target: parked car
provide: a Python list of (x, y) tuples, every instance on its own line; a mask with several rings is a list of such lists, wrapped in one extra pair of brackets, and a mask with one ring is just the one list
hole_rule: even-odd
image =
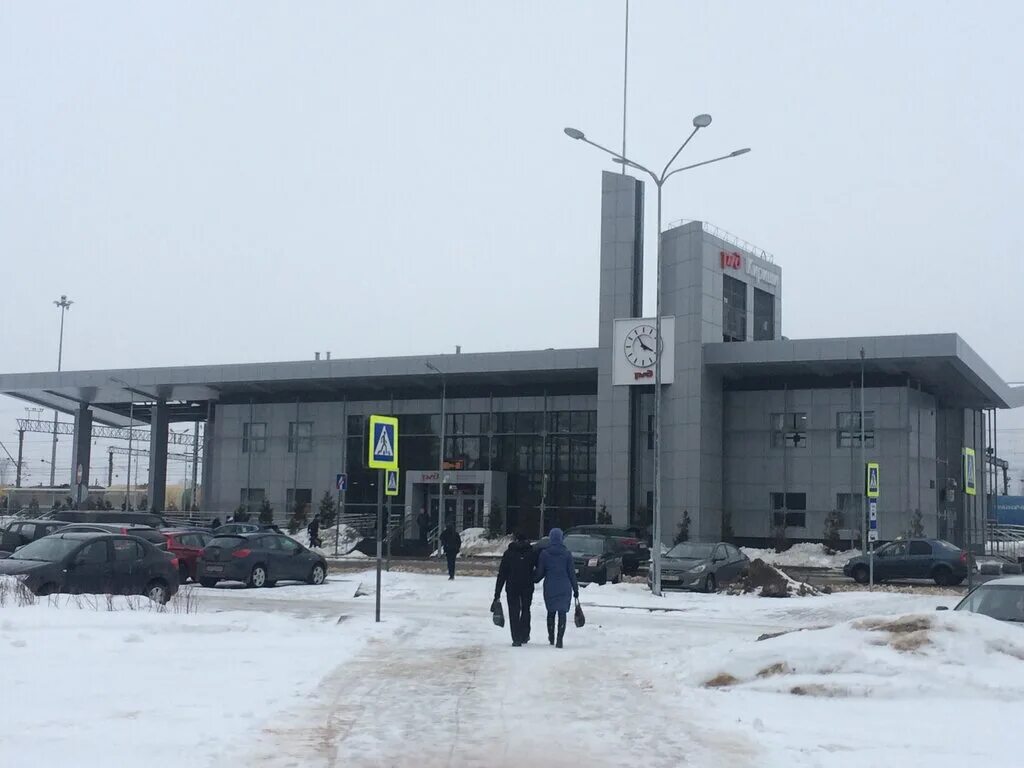
[[(749, 568), (750, 562), (746, 555), (732, 544), (724, 542), (712, 543), (682, 542), (669, 550), (661, 559), (661, 584), (663, 589), (695, 589), (707, 592), (715, 592), (718, 587), (746, 574)], [(652, 578), (649, 573), (648, 584), (652, 584)]]
[(63, 522), (42, 519), (17, 520), (9, 523), (0, 534), (0, 552), (9, 554), (20, 547), (51, 534), (65, 526)]
[[(939, 539), (914, 538), (897, 540), (878, 548), (874, 554), (874, 579), (879, 582), (897, 579), (930, 579), (940, 586), (958, 585), (966, 579), (970, 559), (967, 553), (949, 542)], [(861, 555), (851, 559), (844, 567), (844, 574), (861, 584), (869, 582), (869, 555)]]
[(251, 587), (270, 587), (282, 580), (297, 580), (319, 585), (326, 579), (327, 567), (325, 559), (287, 536), (268, 531), (222, 535), (218, 533), (207, 543), (198, 560), (198, 581), (205, 587), (213, 587), (220, 581), (241, 581)]
[(179, 581), (183, 584), (190, 578), (194, 581), (198, 581), (198, 561), (203, 549), (215, 536), (209, 532), (199, 529), (183, 529), (181, 530), (164, 530), (158, 533), (165, 539), (167, 550), (178, 558), (179, 564)]
[(572, 555), (577, 577), (580, 582), (594, 582), (602, 585), (608, 582), (617, 583), (621, 580), (623, 572), (622, 547), (614, 538), (602, 536), (571, 534), (564, 536), (564, 545)]
[(126, 512), (114, 510), (58, 510), (47, 514), (47, 518), (53, 520), (59, 520), (69, 523), (106, 523), (128, 525), (140, 525), (157, 528), (165, 524), (162, 517), (156, 514), (138, 511)]
[(633, 575), (637, 573), (642, 565), (648, 563), (650, 559), (650, 549), (643, 539), (642, 530), (636, 527), (627, 527), (595, 524), (574, 527), (566, 531), (566, 535), (578, 534), (602, 536), (616, 540), (622, 547), (623, 573)]
[(152, 527), (140, 525), (112, 523), (84, 523), (82, 524), (67, 524), (59, 530), (63, 532), (86, 532), (109, 533), (133, 536), (146, 540), (158, 549), (167, 551), (166, 538), (158, 531)]
[[(1024, 576), (1011, 576), (990, 581), (979, 585), (958, 603), (954, 610), (982, 614), (998, 620), (1024, 624)], [(947, 610), (944, 606), (937, 610)]]
[(166, 603), (178, 589), (178, 564), (176, 559), (157, 549), (147, 542), (136, 537), (93, 532), (66, 532), (59, 531), (24, 546), (8, 558), (0, 561), (0, 574), (17, 576), (35, 594), (44, 595), (56, 593), (129, 594), (142, 594), (159, 603)]

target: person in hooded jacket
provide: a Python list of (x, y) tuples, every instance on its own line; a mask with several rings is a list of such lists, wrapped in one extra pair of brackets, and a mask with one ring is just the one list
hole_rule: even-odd
[(534, 576), (537, 560), (536, 555), (525, 532), (520, 531), (509, 545), (500, 562), (495, 589), (495, 601), (499, 600), (502, 587), (506, 589), (506, 597), (509, 613), (509, 625), (514, 647), (519, 647), (529, 642), (530, 636), (530, 610), (534, 589)]
[[(578, 599), (579, 591), (572, 555), (564, 545), (564, 534), (560, 528), (553, 528), (549, 534), (549, 545), (541, 551), (535, 573), (535, 582), (544, 581), (543, 591), (547, 615), (548, 643), (562, 649), (566, 622), (566, 615), (570, 608), (572, 598)], [(555, 634), (555, 623), (557, 615), (557, 640)]]

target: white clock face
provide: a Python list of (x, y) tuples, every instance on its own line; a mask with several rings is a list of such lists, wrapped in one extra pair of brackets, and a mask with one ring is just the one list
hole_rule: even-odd
[(648, 324), (639, 324), (631, 329), (626, 335), (624, 345), (624, 353), (627, 360), (632, 366), (639, 368), (649, 368), (655, 364), (657, 357), (657, 351), (659, 347), (655, 326)]

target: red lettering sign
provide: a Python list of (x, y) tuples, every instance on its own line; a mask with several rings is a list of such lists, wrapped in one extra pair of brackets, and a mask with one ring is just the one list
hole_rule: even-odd
[(649, 378), (654, 378), (654, 371), (651, 369), (646, 369), (648, 370), (634, 372), (634, 379), (637, 380)]
[(742, 261), (742, 255), (738, 252), (730, 252), (720, 251), (721, 262), (721, 266), (723, 269), (730, 268), (736, 270), (741, 269)]

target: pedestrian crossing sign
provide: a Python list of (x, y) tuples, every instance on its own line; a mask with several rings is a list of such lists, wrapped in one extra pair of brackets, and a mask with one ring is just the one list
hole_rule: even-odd
[(398, 470), (398, 418), (371, 414), (369, 418), (368, 453), (368, 467), (373, 469)]
[(976, 454), (974, 449), (965, 447), (963, 449), (963, 486), (965, 495), (974, 496), (977, 494), (977, 481)]
[(385, 494), (388, 496), (398, 496), (399, 492), (399, 470), (387, 470), (386, 473)]
[(866, 466), (866, 475), (865, 479), (866, 487), (866, 495), (868, 499), (877, 499), (880, 494), (880, 468), (878, 463), (874, 462), (868, 462)]

